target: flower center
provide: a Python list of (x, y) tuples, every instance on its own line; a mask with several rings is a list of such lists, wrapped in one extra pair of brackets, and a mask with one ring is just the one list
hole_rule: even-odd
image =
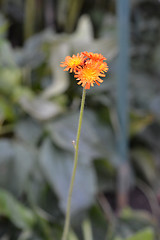
[(83, 73), (81, 74), (83, 74), (83, 78), (87, 80), (89, 82), (94, 82), (96, 80), (97, 76), (97, 75), (96, 71), (92, 68), (85, 68), (87, 69), (83, 69)]
[(76, 58), (72, 60), (70, 64), (73, 66), (77, 66), (81, 64), (82, 61), (80, 60), (82, 59)]

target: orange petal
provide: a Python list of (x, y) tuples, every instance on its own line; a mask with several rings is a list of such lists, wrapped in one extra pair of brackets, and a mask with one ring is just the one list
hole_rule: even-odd
[(99, 86), (100, 86), (100, 83), (97, 81), (94, 82)]
[(86, 89), (90, 89), (90, 83), (86, 83), (85, 88)]

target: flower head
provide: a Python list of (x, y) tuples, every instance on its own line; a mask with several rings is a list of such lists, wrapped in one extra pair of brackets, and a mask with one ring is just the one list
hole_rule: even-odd
[(106, 67), (105, 65), (103, 69), (102, 66), (99, 62), (95, 63), (94, 61), (90, 60), (88, 60), (84, 66), (83, 68), (78, 69), (74, 77), (79, 81), (78, 83), (79, 85), (82, 84), (82, 87), (85, 87), (85, 89), (90, 89), (90, 86), (94, 87), (94, 83), (95, 83), (99, 86), (103, 81), (100, 77), (105, 77), (105, 76), (104, 72)]
[(101, 54), (89, 52), (82, 52), (81, 54), (73, 55), (72, 57), (68, 56), (65, 58), (65, 62), (62, 62), (60, 66), (63, 67), (67, 67), (63, 70), (66, 71), (70, 70), (70, 72), (74, 72), (75, 74), (74, 76), (78, 82), (79, 86), (80, 84), (86, 89), (90, 89), (90, 86), (94, 86), (95, 82), (98, 86), (104, 81), (99, 77), (105, 77), (105, 72), (107, 72), (109, 68), (106, 62), (103, 61), (107, 59)]
[(87, 52), (86, 51), (82, 53), (82, 55), (90, 59), (92, 59), (92, 60), (97, 62), (98, 61), (102, 61), (107, 59), (101, 54), (89, 52)]
[(60, 66), (63, 67), (67, 67), (63, 70), (65, 71), (68, 71), (70, 68), (70, 72), (75, 72), (80, 66), (84, 64), (84, 57), (80, 54), (79, 53), (76, 55), (71, 56), (73, 57), (68, 56), (66, 57), (64, 62), (63, 63), (62, 61)]
[(98, 67), (101, 72), (103, 72), (103, 73), (108, 71), (109, 69), (109, 68), (106, 62), (98, 62)]

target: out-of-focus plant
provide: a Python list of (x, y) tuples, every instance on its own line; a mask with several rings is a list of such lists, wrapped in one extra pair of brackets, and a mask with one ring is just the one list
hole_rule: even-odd
[[(24, 40), (24, 4), (28, 1), (2, 1), (1, 10), (8, 19), (0, 18), (0, 141), (0, 207), (0, 233), (3, 238), (24, 240), (35, 239), (60, 239), (61, 237), (68, 189), (72, 168), (73, 146), (69, 143), (75, 138), (80, 96), (80, 90), (69, 75), (61, 70), (59, 65), (66, 55), (71, 55), (77, 52), (90, 51), (100, 52), (108, 57), (112, 75), (109, 75), (110, 81), (104, 81), (103, 85), (89, 90), (84, 115), (79, 155), (79, 163), (76, 176), (72, 204), (72, 228), (69, 234), (69, 240), (90, 238), (94, 240), (107, 238), (116, 239), (154, 239), (154, 231), (158, 236), (157, 223), (155, 219), (159, 217), (159, 180), (159, 130), (159, 96), (158, 57), (159, 41), (150, 42), (151, 32), (154, 28), (158, 35), (159, 22), (157, 13), (152, 16), (152, 6), (156, 4), (156, 10), (158, 1), (133, 1), (134, 5), (131, 10), (133, 15), (131, 20), (133, 24), (131, 55), (131, 62), (134, 67), (130, 74), (129, 98), (130, 102), (130, 114), (129, 151), (133, 173), (132, 177), (133, 185), (138, 187), (131, 192), (131, 206), (138, 208), (146, 207), (153, 215), (128, 210), (117, 216), (114, 212), (116, 173), (120, 163), (116, 154), (115, 145), (115, 134), (118, 128), (115, 107), (115, 62), (117, 53), (116, 36), (116, 15), (104, 11), (101, 7), (102, 1), (96, 1), (88, 10), (97, 30), (96, 35), (88, 15), (83, 15), (79, 19), (79, 11), (73, 16), (75, 23), (68, 25), (67, 18), (70, 1), (58, 1), (57, 6), (61, 15), (57, 14), (61, 23), (56, 20), (54, 1), (39, 1), (41, 8), (36, 8), (35, 28), (31, 28), (33, 35)], [(144, 12), (147, 7), (148, 11), (147, 17)], [(135, 200), (135, 196), (139, 197), (141, 201)], [(137, 7), (142, 14), (137, 14)], [(83, 10), (80, 5), (77, 11)], [(106, 6), (110, 2), (105, 0)], [(53, 7), (51, 13), (49, 5)], [(141, 40), (143, 36), (147, 36), (147, 43), (145, 37)], [(68, 4), (67, 9), (63, 3)], [(137, 20), (143, 16), (142, 21)], [(144, 67), (139, 69), (141, 63)], [(47, 9), (47, 14), (42, 11)], [(64, 26), (69, 28), (64, 31)], [(70, 35), (64, 32), (72, 32)], [(50, 29), (45, 27), (50, 25)]]
[[(70, 80), (64, 72), (60, 70), (59, 64), (69, 52), (80, 51), (84, 48), (89, 51), (91, 40), (95, 48), (99, 49), (99, 43), (93, 40), (91, 24), (87, 16), (84, 16), (80, 21), (77, 31), (72, 35), (55, 35), (49, 30), (42, 33), (27, 40), (23, 48), (13, 49), (10, 43), (5, 39), (5, 32), (1, 39), (1, 44), (0, 48), (1, 54), (1, 82), (0, 86), (1, 96), (1, 132), (0, 149), (1, 153), (0, 162), (1, 166), (0, 171), (1, 172), (0, 185), (12, 194), (24, 204), (28, 205), (29, 209), (33, 214), (33, 223), (31, 229), (25, 229), (16, 225), (10, 213), (7, 216), (7, 210), (2, 214), (12, 223), (16, 229), (18, 228), (17, 233), (20, 239), (27, 239), (33, 236), (41, 239), (45, 238), (50, 239), (51, 234), (58, 239), (61, 234), (61, 227), (62, 215), (65, 211), (67, 188), (69, 181), (70, 172), (72, 168), (72, 154), (73, 150), (68, 140), (75, 138), (75, 122), (78, 116), (78, 104), (79, 92), (75, 85), (70, 89), (75, 91), (74, 95), (68, 92)], [(109, 138), (113, 140), (112, 145), (114, 141), (112, 134), (108, 128), (99, 126), (97, 129), (99, 121), (91, 106), (90, 110), (86, 111), (84, 118), (84, 130), (81, 135), (84, 146), (80, 152), (81, 163), (77, 170), (76, 191), (73, 195), (72, 208), (74, 214), (91, 206), (97, 191), (97, 181), (92, 159), (99, 156), (105, 157), (108, 154), (114, 155), (114, 151), (102, 145), (98, 132), (101, 132), (102, 138)], [(108, 52), (113, 57), (116, 52), (111, 38), (103, 40), (101, 45), (107, 43), (113, 45), (113, 50)], [(8, 229), (7, 235), (12, 234)], [(84, 30), (87, 34), (83, 36)], [(104, 89), (108, 89), (107, 85)], [(91, 93), (89, 97), (95, 93)], [(90, 143), (87, 139), (91, 139)], [(14, 178), (14, 182), (10, 180)], [(82, 188), (85, 184), (86, 188)]]

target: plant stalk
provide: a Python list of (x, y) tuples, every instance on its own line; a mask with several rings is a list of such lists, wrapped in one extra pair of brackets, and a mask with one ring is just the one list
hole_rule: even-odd
[(67, 202), (67, 206), (65, 222), (62, 238), (62, 240), (67, 240), (68, 233), (69, 231), (70, 219), (70, 215), (71, 205), (72, 195), (74, 183), (76, 171), (77, 167), (78, 159), (79, 141), (81, 132), (81, 128), (83, 116), (85, 100), (86, 93), (86, 89), (84, 87), (83, 90), (81, 103), (79, 119), (78, 127), (77, 132), (76, 142), (75, 149), (74, 162), (72, 174), (69, 190)]

